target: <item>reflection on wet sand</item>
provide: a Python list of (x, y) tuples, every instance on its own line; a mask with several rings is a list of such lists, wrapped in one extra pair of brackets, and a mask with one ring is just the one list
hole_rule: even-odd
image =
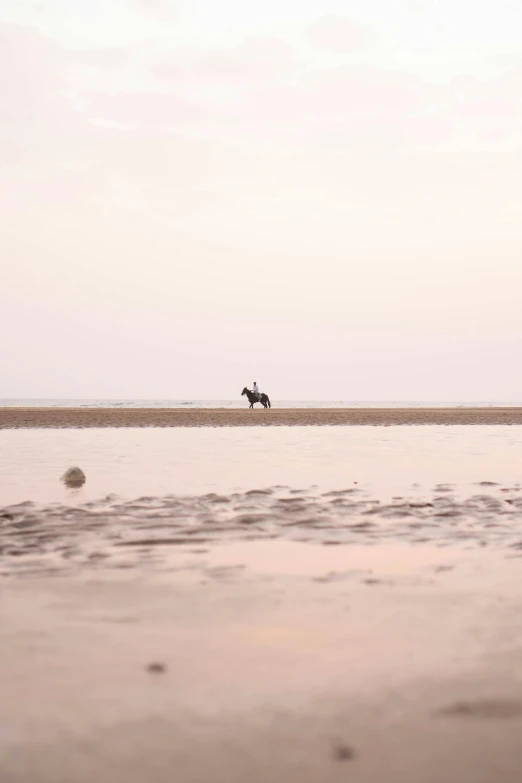
[[(0, 433), (0, 506), (29, 500), (41, 503), (59, 502), (74, 506), (101, 498), (113, 493), (128, 500), (140, 494), (155, 497), (215, 494), (229, 496), (231, 492), (246, 492), (253, 488), (280, 485), (291, 487), (317, 487), (320, 492), (363, 487), (377, 499), (387, 502), (396, 497), (425, 499), (430, 489), (439, 481), (437, 494), (447, 493), (449, 485), (456, 494), (490, 491), (475, 485), (480, 480), (502, 483), (504, 487), (513, 487), (520, 479), (519, 467), (522, 459), (522, 429), (515, 427), (353, 427), (298, 427), (251, 429), (249, 428), (204, 428), (44, 430), (5, 430)], [(58, 479), (70, 465), (77, 465), (86, 475), (86, 484), (71, 490)], [(252, 460), (252, 446), (255, 441), (255, 456)]]
[[(3, 783), (165, 783), (240, 783), (339, 782), (427, 783), (490, 783), (498, 772), (503, 783), (519, 783), (522, 758), (520, 735), (522, 709), (519, 562), (484, 548), (471, 551), (416, 545), (326, 546), (277, 538), (263, 541), (236, 541), (197, 555), (187, 545), (155, 547), (162, 553), (157, 561), (136, 558), (137, 547), (126, 548), (128, 569), (105, 567), (102, 549), (95, 548), (89, 561), (76, 560), (74, 574), (64, 570), (60, 548), (49, 542), (57, 563), (57, 575), (51, 577), (40, 559), (35, 573), (18, 578), (13, 570), (3, 579), (0, 612), (0, 778)], [(180, 571), (164, 568), (175, 550)], [(15, 562), (25, 557), (13, 553), (1, 560)]]

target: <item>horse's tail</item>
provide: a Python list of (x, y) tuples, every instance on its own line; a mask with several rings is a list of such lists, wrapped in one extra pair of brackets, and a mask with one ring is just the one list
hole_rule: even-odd
[(267, 399), (268, 407), (271, 408), (271, 404), (269, 399), (267, 394)]

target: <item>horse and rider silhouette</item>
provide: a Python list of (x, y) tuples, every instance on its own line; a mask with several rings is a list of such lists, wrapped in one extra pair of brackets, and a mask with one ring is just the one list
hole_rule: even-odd
[[(241, 393), (242, 396), (246, 395), (250, 403), (249, 408), (252, 409), (257, 402), (261, 403), (265, 409), (271, 408), (271, 404), (269, 398), (265, 393), (261, 393), (257, 391), (252, 391), (245, 387)], [(254, 382), (254, 387), (257, 388), (257, 386)]]

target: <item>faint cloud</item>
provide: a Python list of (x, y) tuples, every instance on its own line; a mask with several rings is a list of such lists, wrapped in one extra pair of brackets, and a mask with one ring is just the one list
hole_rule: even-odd
[(41, 2), (19, 2), (19, 6), (28, 11), (33, 12), (40, 13), (47, 10), (46, 5)]
[(11, 124), (27, 123), (28, 127), (32, 127), (37, 119), (40, 124), (48, 125), (66, 110), (68, 103), (66, 78), (63, 73), (64, 67), (64, 59), (62, 47), (33, 28), (24, 26), (2, 24), (0, 28), (0, 71), (10, 76), (0, 81), (0, 114), (4, 126)]
[(138, 47), (102, 47), (104, 48), (82, 50), (75, 53), (75, 58), (78, 63), (105, 71), (106, 70), (110, 71), (130, 64), (139, 52)]
[(175, 17), (175, 10), (173, 0), (129, 0), (131, 6), (135, 9), (147, 15), (160, 21), (172, 21)]
[(310, 96), (316, 108), (331, 115), (342, 115), (365, 114), (377, 116), (392, 116), (408, 114), (419, 108), (430, 92), (429, 85), (406, 73), (385, 70), (368, 66), (353, 65), (314, 71), (308, 74), (307, 81)]
[(190, 101), (170, 93), (147, 91), (137, 91), (127, 92), (121, 91), (109, 92), (105, 91), (92, 94), (86, 97), (86, 104), (91, 114), (103, 119), (112, 121), (124, 126), (139, 128), (176, 128), (194, 126), (200, 126), (205, 123), (206, 114), (205, 109)]
[(294, 74), (296, 66), (292, 47), (283, 40), (276, 38), (252, 38), (244, 41), (239, 47), (210, 51), (193, 48), (184, 48), (162, 53), (158, 59), (153, 70), (155, 76), (162, 83), (174, 87), (181, 84), (190, 89), (207, 91), (219, 85), (233, 90), (242, 87), (284, 81)]
[(355, 22), (346, 16), (335, 14), (323, 16), (307, 28), (307, 35), (310, 41), (318, 47), (342, 54), (348, 54), (366, 47), (371, 39), (368, 27)]
[(517, 200), (512, 199), (507, 202), (502, 217), (502, 222), (504, 223), (520, 225), (522, 217), (522, 200)]

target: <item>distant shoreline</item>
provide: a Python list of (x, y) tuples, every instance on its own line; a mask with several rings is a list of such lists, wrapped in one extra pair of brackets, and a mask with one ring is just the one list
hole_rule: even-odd
[(0, 429), (60, 428), (163, 427), (223, 427), (266, 426), (349, 426), (446, 425), (522, 425), (522, 407), (444, 408), (274, 408), (270, 410), (241, 408), (235, 409), (205, 408), (182, 409), (170, 408), (79, 408), (5, 407), (0, 409)]

